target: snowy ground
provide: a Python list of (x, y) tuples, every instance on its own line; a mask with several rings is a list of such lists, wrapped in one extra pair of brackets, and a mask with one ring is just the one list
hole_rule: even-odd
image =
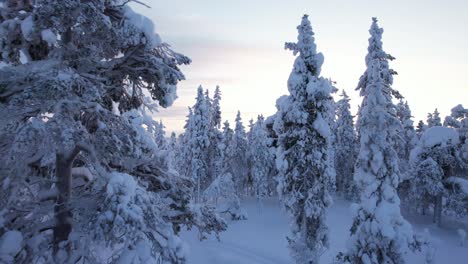
[[(289, 264), (293, 262), (289, 255), (285, 238), (289, 227), (287, 216), (281, 209), (277, 201), (272, 199), (265, 202), (261, 209), (254, 201), (243, 202), (248, 215), (248, 220), (232, 222), (227, 231), (221, 234), (221, 242), (217, 241), (214, 237), (201, 242), (197, 240), (196, 232), (187, 231), (182, 234), (182, 239), (189, 244), (189, 263), (194, 264)], [(425, 228), (429, 229), (436, 248), (434, 264), (468, 264), (468, 242), (462, 248), (455, 228), (440, 229), (431, 224), (430, 218), (410, 216), (409, 217), (416, 232), (422, 232)], [(330, 210), (328, 218), (328, 224), (330, 228), (330, 237), (331, 249), (322, 256), (321, 263), (330, 263), (337, 252), (344, 249), (352, 219), (350, 213), (348, 202), (337, 200)], [(407, 263), (412, 264), (424, 263), (424, 253), (417, 255), (408, 255)], [(448, 226), (454, 226), (451, 222)]]

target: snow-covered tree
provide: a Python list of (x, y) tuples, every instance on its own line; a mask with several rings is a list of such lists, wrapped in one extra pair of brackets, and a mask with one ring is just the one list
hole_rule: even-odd
[(260, 200), (269, 195), (269, 187), (272, 183), (272, 172), (274, 165), (274, 156), (268, 144), (268, 138), (263, 116), (259, 115), (256, 122), (252, 126), (252, 128), (249, 134), (248, 154), (249, 162), (251, 163), (250, 172), (252, 179), (253, 190), (258, 200)]
[[(274, 125), (276, 118), (276, 114), (273, 115), (268, 117), (267, 117), (265, 121), (264, 120), (266, 133), (267, 135), (267, 145), (272, 155), (273, 160), (276, 161), (276, 158), (278, 137), (274, 129)], [(269, 186), (269, 193), (272, 194), (276, 194), (277, 192), (277, 187), (278, 171), (275, 163), (272, 169), (271, 175), (272, 179), (272, 180)]]
[[(219, 225), (201, 226), (199, 222), (194, 222), (193, 212), (189, 206), (192, 181), (172, 174), (155, 146), (151, 131), (155, 125), (148, 122), (148, 110), (154, 108), (154, 99), (163, 107), (170, 106), (176, 97), (176, 84), (184, 78), (177, 65), (190, 63), (188, 58), (175, 52), (155, 34), (153, 24), (149, 19), (134, 12), (125, 2), (109, 0), (84, 1), (64, 0), (48, 0), (26, 1), (6, 0), (0, 4), (0, 61), (7, 65), (0, 70), (0, 181), (2, 185), (0, 204), (6, 211), (1, 224), (0, 237), (9, 232), (22, 235), (18, 251), (10, 260), (15, 263), (71, 263), (82, 262), (101, 263), (107, 261), (130, 263), (164, 262), (173, 263), (185, 263), (182, 245), (176, 234), (181, 225), (197, 225), (206, 231), (224, 227)], [(137, 247), (141, 254), (135, 255)]]
[(168, 146), (167, 145), (168, 143), (166, 137), (165, 127), (162, 121), (162, 119), (160, 122), (156, 123), (154, 131), (154, 140), (159, 149), (164, 150), (166, 150)]
[(460, 139), (460, 147), (461, 155), (465, 162), (468, 163), (468, 109), (463, 107), (464, 106), (460, 104), (451, 109), (451, 115), (446, 117), (444, 122), (444, 126), (452, 127), (452, 128), (456, 129), (459, 135)]
[[(463, 193), (463, 185), (461, 190), (455, 190), (463, 179), (457, 179), (455, 171), (457, 167), (465, 165), (461, 157), (459, 149), (459, 136), (455, 129), (439, 126), (435, 126), (424, 132), (417, 146), (411, 153), (411, 160), (414, 172), (414, 178), (412, 187), (414, 194), (419, 195), (417, 198), (422, 198), (422, 203), (415, 204), (424, 210), (429, 205), (433, 205), (433, 221), (440, 226), (442, 223), (442, 214), (445, 210), (448, 214), (450, 210), (455, 211), (460, 211), (459, 206), (463, 208), (461, 214), (468, 214), (468, 193)], [(446, 203), (445, 208), (443, 201), (444, 197), (451, 203)], [(460, 199), (461, 205), (455, 201)], [(450, 208), (449, 204), (454, 207)]]
[(320, 76), (321, 67), (324, 59), (322, 53), (317, 53), (313, 32), (308, 16), (304, 14), (301, 24), (297, 27), (298, 33), (298, 43), (286, 43), (285, 48), (291, 50), (296, 57), (293, 68), (288, 80), (289, 95), (280, 97), (277, 102), (278, 111), (274, 125), (274, 130), (278, 137), (276, 159), (279, 175), (278, 191), (285, 207), (292, 219), (291, 232), (288, 238), (290, 252), (296, 263), (318, 263), (320, 256), (327, 249), (329, 242), (326, 221), (326, 209), (331, 205), (332, 200), (328, 192), (330, 183), (334, 177), (333, 160), (330, 160), (331, 134), (329, 123), (332, 104), (331, 94), (334, 89), (330, 81)]
[(336, 184), (337, 192), (348, 199), (356, 199), (359, 195), (353, 180), (354, 170), (354, 166), (358, 149), (356, 136), (354, 128), (353, 119), (350, 110), (350, 99), (343, 89), (341, 96), (342, 98), (337, 102), (336, 113), (337, 118), (336, 125), (336, 138), (335, 147), (336, 151), (335, 156)]
[(392, 95), (400, 95), (391, 88), (393, 70), (389, 69), (388, 61), (394, 58), (382, 50), (382, 37), (383, 29), (378, 26), (377, 19), (373, 18), (370, 34), (368, 52), (366, 59), (367, 68), (358, 85), (363, 100), (358, 118), (358, 123), (360, 134), (360, 149), (356, 164), (354, 179), (361, 188), (361, 195), (360, 204), (354, 208), (354, 220), (351, 230), (351, 236), (347, 252), (339, 255), (339, 259), (345, 263), (359, 264), (404, 263), (403, 256), (410, 245), (415, 242), (410, 224), (400, 215), (400, 200), (397, 193), (397, 188), (400, 181), (400, 174), (398, 166), (398, 157), (394, 147), (395, 133), (399, 126), (399, 122), (396, 116), (395, 106), (392, 102)]
[(419, 139), (421, 136), (427, 128), (427, 126), (424, 122), (423, 120), (420, 120), (417, 125), (416, 130), (416, 132)]
[(222, 174), (223, 166), (224, 153), (221, 144), (223, 138), (223, 134), (220, 130), (221, 126), (221, 108), (220, 110), (221, 92), (218, 85), (215, 90), (210, 111), (210, 153), (209, 157), (210, 177), (210, 181), (212, 181)]
[(212, 126), (213, 126), (218, 129), (222, 128), (221, 127), (221, 107), (220, 109), (221, 93), (219, 85), (218, 87), (217, 85), (214, 93), (212, 106), (211, 117)]
[(177, 136), (176, 136), (175, 132), (172, 132), (168, 142), (167, 151), (168, 149), (168, 157), (169, 167), (172, 169), (176, 170), (177, 162), (177, 158), (176, 158), (179, 152), (179, 148)]
[(231, 155), (227, 165), (229, 166), (229, 172), (233, 175), (233, 179), (239, 196), (244, 195), (248, 182), (248, 175), (247, 152), (247, 137), (244, 125), (243, 125), (240, 111), (236, 114), (234, 133), (232, 137), (231, 146)]
[(229, 171), (230, 169), (230, 165), (231, 161), (233, 158), (233, 147), (232, 143), (234, 135), (234, 131), (230, 128), (230, 123), (226, 120), (223, 125), (222, 138), (220, 146), (219, 146), (222, 151), (222, 153), (223, 159), (222, 157), (223, 170), (222, 168), (223, 173)]
[(409, 159), (410, 153), (417, 143), (418, 139), (413, 124), (411, 112), (407, 101), (400, 100), (396, 107), (396, 113), (397, 117), (401, 124), (402, 131), (398, 131), (396, 142), (396, 148), (400, 161), (400, 170), (406, 171), (407, 167), (408, 167), (406, 163)]
[(203, 93), (203, 88), (200, 86), (197, 91), (196, 102), (192, 109), (192, 114), (188, 121), (190, 129), (185, 136), (189, 155), (189, 159), (186, 161), (190, 163), (188, 176), (196, 182), (196, 186), (194, 191), (195, 197), (195, 201), (199, 202), (201, 197), (201, 193), (209, 184), (207, 180), (208, 167), (207, 160), (207, 151), (210, 145), (210, 141), (209, 132), (210, 128), (209, 117), (210, 112), (208, 106), (209, 106)]
[(206, 157), (207, 169), (206, 182), (208, 186), (214, 179), (222, 173), (222, 152), (219, 146), (222, 138), (222, 134), (220, 130), (221, 117), (220, 102), (221, 99), (219, 86), (216, 86), (214, 97), (213, 101), (209, 96), (208, 91), (206, 89), (205, 98), (208, 103), (209, 109), (209, 133), (210, 145), (207, 150)]
[(191, 165), (190, 161), (191, 159), (191, 150), (189, 147), (189, 143), (190, 135), (193, 134), (193, 126), (194, 128), (193, 119), (193, 111), (191, 107), (188, 107), (188, 114), (187, 114), (184, 126), (184, 133), (179, 135), (177, 152), (176, 157), (177, 166), (177, 170), (179, 174), (184, 176), (189, 177)]
[(222, 216), (228, 220), (244, 220), (247, 218), (246, 213), (242, 211), (240, 200), (236, 194), (235, 185), (231, 173), (225, 173), (217, 177), (204, 192), (203, 197), (206, 203), (213, 204), (217, 208), (217, 212)]
[(435, 203), (436, 197), (441, 196), (446, 192), (443, 185), (443, 172), (439, 165), (430, 157), (418, 163), (420, 164), (415, 164), (414, 174), (413, 178), (411, 182), (411, 187), (410, 198), (412, 202), (411, 205), (417, 208), (420, 208), (423, 215), (425, 216), (428, 205)]
[(437, 107), (433, 113), (428, 113), (427, 120), (427, 125), (430, 129), (430, 127), (438, 126), (442, 126), (441, 118), (440, 117), (440, 112), (439, 114)]

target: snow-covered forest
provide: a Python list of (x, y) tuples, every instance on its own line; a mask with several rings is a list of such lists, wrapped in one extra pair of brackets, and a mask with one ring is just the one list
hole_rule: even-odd
[(177, 98), (177, 84), (185, 79), (181, 66), (191, 64), (191, 58), (177, 52), (158, 35), (151, 20), (132, 9), (133, 5), (152, 4), (132, 0), (0, 0), (0, 263), (195, 263), (399, 264), (408, 263), (467, 263), (468, 249), (468, 130), (468, 105), (454, 105), (449, 116), (442, 117), (437, 108), (416, 124), (411, 112), (411, 103), (392, 85), (396, 72), (391, 65), (395, 58), (383, 48), (384, 32), (377, 18), (371, 18), (364, 73), (356, 78), (356, 89), (361, 95), (357, 115), (352, 114), (350, 97), (331, 80), (332, 76), (321, 76), (324, 61), (308, 16), (298, 17), (297, 40), (283, 45), (295, 59), (286, 85), (289, 93), (276, 99), (276, 114), (246, 121), (239, 110), (234, 124), (224, 120), (221, 106), (223, 101), (222, 84), (211, 95), (207, 87), (195, 87), (197, 94), (188, 110), (183, 134), (170, 133), (158, 116), (158, 108), (169, 108)]

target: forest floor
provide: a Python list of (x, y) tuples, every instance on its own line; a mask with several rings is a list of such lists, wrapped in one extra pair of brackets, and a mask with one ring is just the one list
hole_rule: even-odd
[[(243, 206), (248, 215), (248, 220), (230, 222), (228, 230), (220, 235), (220, 242), (214, 236), (202, 241), (198, 241), (196, 230), (182, 232), (182, 238), (188, 245), (188, 264), (293, 264), (288, 252), (286, 237), (289, 229), (288, 217), (275, 198), (264, 201), (263, 206), (259, 206), (257, 202), (253, 200), (244, 201)], [(415, 232), (422, 233), (425, 229), (429, 230), (433, 248), (429, 250), (435, 256), (432, 264), (468, 264), (468, 240), (463, 247), (461, 245), (457, 230), (462, 224), (446, 221), (444, 228), (439, 228), (431, 223), (431, 217), (417, 216), (413, 214), (404, 215), (411, 223)], [(330, 249), (321, 256), (321, 263), (331, 264), (334, 257), (338, 252), (344, 250), (352, 220), (349, 202), (337, 199), (329, 211), (327, 219), (330, 232)], [(406, 257), (408, 264), (414, 264), (425, 263), (425, 257), (427, 250), (416, 254), (409, 253)], [(468, 225), (464, 225), (467, 232)]]

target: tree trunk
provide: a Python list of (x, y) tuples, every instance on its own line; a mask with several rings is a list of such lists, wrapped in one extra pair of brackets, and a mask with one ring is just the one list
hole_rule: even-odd
[[(69, 204), (71, 196), (72, 178), (72, 168), (74, 160), (83, 149), (94, 156), (92, 150), (86, 145), (78, 143), (71, 152), (58, 152), (56, 155), (56, 177), (58, 181), (57, 186), (58, 192), (59, 192), (54, 210), (55, 214), (55, 226), (53, 230), (53, 249), (56, 256), (60, 249), (60, 243), (68, 241), (72, 228), (72, 212)], [(73, 246), (69, 243), (64, 246), (69, 257)]]
[[(53, 231), (54, 239), (54, 254), (58, 253), (59, 249), (59, 244), (64, 241), (67, 241), (72, 229), (72, 215), (71, 211), (69, 207), (70, 195), (71, 197), (72, 166), (74, 158), (68, 156), (62, 153), (56, 155), (56, 175), (58, 182), (57, 186), (59, 193), (56, 204), (54, 209), (55, 213), (55, 219), (56, 223)], [(71, 250), (70, 249), (70, 245), (68, 245), (67, 251)]]
[(437, 225), (440, 227), (442, 226), (442, 195), (438, 195), (436, 198), (436, 205), (437, 209), (434, 213), (436, 214), (435, 217)]

